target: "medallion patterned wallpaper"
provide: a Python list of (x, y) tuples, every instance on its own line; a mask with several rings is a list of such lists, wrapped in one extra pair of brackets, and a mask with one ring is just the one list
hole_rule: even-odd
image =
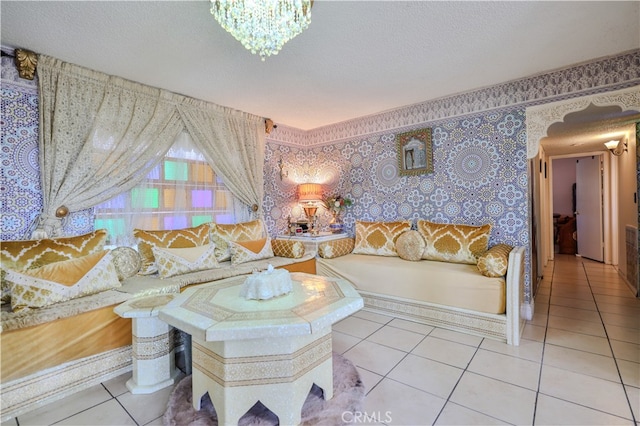
[[(408, 127), (395, 132), (375, 134), (368, 137), (305, 149), (274, 143), (267, 144), (266, 170), (270, 172), (265, 181), (265, 211), (270, 212), (265, 221), (273, 235), (284, 232), (287, 226), (287, 218), (301, 219), (304, 215), (296, 200), (296, 187), (298, 183), (313, 182), (325, 185), (325, 196), (340, 194), (352, 199), (355, 204), (345, 212), (344, 219), (347, 232), (352, 234), (355, 220), (425, 219), (446, 223), (464, 223), (478, 225), (489, 223), (493, 225), (491, 243), (504, 242), (515, 245), (528, 245), (527, 212), (527, 172), (524, 110), (515, 109), (429, 123), (433, 133), (433, 147), (434, 173), (417, 176), (399, 176), (395, 134), (420, 127)], [(320, 224), (324, 229), (328, 226), (330, 214), (321, 208)], [(282, 159), (286, 176), (281, 181), (277, 164)]]

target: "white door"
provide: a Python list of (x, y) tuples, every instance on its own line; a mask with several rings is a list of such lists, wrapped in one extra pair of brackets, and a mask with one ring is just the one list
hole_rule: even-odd
[(601, 156), (579, 158), (576, 165), (576, 212), (577, 234), (577, 251), (580, 256), (602, 262), (604, 258), (603, 253), (603, 224)]

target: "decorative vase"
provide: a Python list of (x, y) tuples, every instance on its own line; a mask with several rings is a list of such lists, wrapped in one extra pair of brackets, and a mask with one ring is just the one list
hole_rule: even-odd
[(342, 233), (344, 228), (344, 225), (340, 217), (340, 216), (339, 212), (332, 212), (332, 218), (329, 223), (329, 230), (333, 233), (335, 234)]

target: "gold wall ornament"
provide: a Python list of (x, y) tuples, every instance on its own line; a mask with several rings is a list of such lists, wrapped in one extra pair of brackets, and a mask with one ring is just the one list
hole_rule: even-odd
[(28, 50), (22, 49), (15, 49), (15, 54), (14, 58), (16, 66), (18, 70), (20, 77), (25, 79), (32, 80), (34, 79), (37, 64), (38, 60), (36, 53)]
[(62, 205), (56, 209), (55, 216), (58, 218), (62, 218), (67, 216), (69, 212), (69, 210), (66, 206)]

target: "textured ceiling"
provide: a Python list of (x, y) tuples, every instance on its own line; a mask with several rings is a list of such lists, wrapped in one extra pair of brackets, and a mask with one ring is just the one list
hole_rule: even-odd
[(640, 2), (541, 2), (315, 1), (310, 28), (285, 45), (279, 55), (270, 57), (264, 62), (246, 50), (217, 24), (210, 14), (208, 1), (156, 1), (136, 2), (94, 1), (48, 2), (3, 0), (1, 4), (1, 42), (4, 47), (22, 47), (101, 71), (273, 119), (278, 123), (305, 130), (539, 73), (630, 50), (640, 48)]

